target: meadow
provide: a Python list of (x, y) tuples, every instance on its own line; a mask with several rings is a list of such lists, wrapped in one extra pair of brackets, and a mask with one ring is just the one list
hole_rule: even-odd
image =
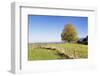
[(79, 44), (75, 43), (58, 43), (60, 44), (54, 43), (49, 43), (51, 44), (47, 43), (44, 44), (44, 43), (39, 44), (41, 43), (34, 44), (36, 43), (29, 43), (28, 46), (28, 59), (29, 61), (36, 60), (50, 60), (65, 59), (79, 59), (88, 58), (88, 45)]

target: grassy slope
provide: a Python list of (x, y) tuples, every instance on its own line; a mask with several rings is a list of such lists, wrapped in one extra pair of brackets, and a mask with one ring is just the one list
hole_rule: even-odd
[(56, 50), (51, 50), (38, 48), (32, 49), (34, 50), (30, 49), (29, 52), (29, 60), (47, 60), (56, 59), (60, 59), (62, 58), (58, 55), (57, 54)]
[(87, 58), (88, 56), (88, 46), (87, 45), (77, 44), (65, 43), (67, 44), (52, 44), (51, 46), (61, 47), (62, 48), (63, 47), (66, 51), (65, 52), (70, 55), (74, 54), (75, 51), (75, 54), (79, 56), (79, 58)]
[[(65, 57), (63, 57), (59, 55), (58, 56), (57, 50), (53, 50), (40, 48), (31, 48), (35, 46), (34, 45), (30, 45), (29, 43), (28, 57), (29, 60), (47, 60), (60, 59), (65, 59)], [(71, 55), (76, 57), (77, 56), (79, 58), (87, 58), (88, 54), (88, 50), (87, 52), (88, 48), (87, 45), (75, 44), (68, 43), (64, 44), (48, 44), (48, 46), (52, 46), (62, 48), (64, 49), (66, 54)]]

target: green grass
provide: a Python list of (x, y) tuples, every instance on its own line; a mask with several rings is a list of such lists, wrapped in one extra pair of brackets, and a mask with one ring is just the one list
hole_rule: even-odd
[[(43, 45), (29, 44), (28, 53), (28, 60), (48, 60), (63, 59), (72, 59), (70, 58), (74, 59), (87, 58), (88, 56), (88, 46), (87, 45), (77, 44), (68, 43), (64, 44), (50, 44), (44, 45), (43, 43)], [(49, 49), (37, 47), (38, 46), (46, 46), (58, 48), (56, 49), (52, 50), (54, 49)], [(61, 49), (62, 50), (57, 50), (57, 49)], [(61, 53), (63, 50), (63, 54)]]
[(32, 51), (32, 48), (29, 52), (29, 60), (49, 60), (56, 59), (60, 59), (62, 58), (58, 55), (57, 54), (56, 50), (51, 50), (38, 48), (33, 49)]

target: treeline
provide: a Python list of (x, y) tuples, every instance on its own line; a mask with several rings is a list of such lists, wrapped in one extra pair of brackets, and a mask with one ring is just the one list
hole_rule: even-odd
[(86, 38), (82, 38), (77, 41), (77, 43), (82, 44), (88, 45), (88, 36), (84, 37)]

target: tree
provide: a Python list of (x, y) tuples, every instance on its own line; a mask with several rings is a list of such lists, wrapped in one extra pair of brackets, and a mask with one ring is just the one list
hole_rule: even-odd
[(76, 41), (78, 39), (77, 34), (77, 32), (75, 28), (72, 24), (66, 24), (64, 27), (64, 29), (62, 33), (61, 32), (61, 37), (63, 41), (69, 41), (67, 42)]

